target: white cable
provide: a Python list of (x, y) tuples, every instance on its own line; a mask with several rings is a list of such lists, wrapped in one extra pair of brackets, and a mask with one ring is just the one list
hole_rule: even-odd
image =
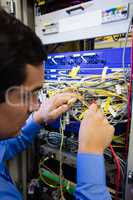
[(126, 85), (127, 85), (126, 71), (125, 66), (125, 58), (126, 50), (128, 39), (128, 33), (129, 33), (132, 21), (132, 17), (131, 17), (128, 27), (128, 29), (126, 33), (125, 40), (125, 44), (123, 48), (122, 61), (123, 72), (124, 78)]
[(63, 162), (62, 159), (62, 152), (64, 137), (64, 130), (63, 121), (60, 117), (60, 127), (61, 141), (59, 155), (60, 153), (60, 177), (59, 175), (60, 179), (60, 188), (61, 196), (60, 200), (65, 200), (64, 193), (63, 195), (62, 181), (63, 174), (62, 167)]

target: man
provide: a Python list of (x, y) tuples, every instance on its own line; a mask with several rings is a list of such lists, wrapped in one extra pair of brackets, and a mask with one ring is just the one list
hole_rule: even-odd
[[(59, 117), (63, 113), (69, 109), (69, 102), (75, 101), (75, 94), (70, 93), (58, 94), (39, 105), (36, 93), (42, 86), (44, 74), (43, 73), (43, 62), (46, 58), (46, 55), (44, 51), (43, 46), (39, 38), (27, 27), (1, 9), (0, 10), (0, 89), (0, 167), (0, 200), (21, 200), (23, 199), (21, 195), (14, 185), (12, 180), (5, 165), (6, 161), (13, 158), (17, 153), (21, 152), (30, 145), (41, 128), (41, 123), (49, 123)], [(106, 187), (103, 153), (104, 149), (108, 146), (112, 139), (114, 130), (102, 113), (98, 110), (96, 105), (92, 105), (81, 124), (79, 135), (79, 150), (77, 162), (77, 189), (75, 194), (76, 199), (85, 200), (107, 200), (111, 199)], [(25, 122), (28, 117), (27, 123)]]

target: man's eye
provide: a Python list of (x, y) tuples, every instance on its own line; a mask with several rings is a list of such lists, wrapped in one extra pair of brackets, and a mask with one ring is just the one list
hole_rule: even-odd
[(35, 97), (38, 97), (38, 99), (41, 93), (41, 90), (37, 90), (35, 91), (31, 94)]
[(34, 94), (32, 95), (38, 97), (40, 92), (40, 90), (36, 90), (38, 91), (35, 91), (31, 94)]

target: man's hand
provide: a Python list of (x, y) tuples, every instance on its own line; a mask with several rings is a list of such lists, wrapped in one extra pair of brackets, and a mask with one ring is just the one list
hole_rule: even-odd
[(68, 110), (71, 106), (77, 99), (76, 100), (76, 95), (73, 93), (59, 93), (61, 94), (57, 94), (51, 97), (42, 103), (38, 111), (35, 112), (33, 116), (35, 121), (38, 123), (41, 123), (46, 122), (44, 123), (49, 123), (55, 120)]
[(112, 140), (114, 132), (114, 127), (110, 125), (108, 121), (105, 117), (103, 113), (99, 110), (95, 104), (94, 104), (90, 106), (90, 109), (89, 109), (81, 123), (79, 134), (79, 152), (87, 153), (102, 154), (107, 147), (108, 147)]

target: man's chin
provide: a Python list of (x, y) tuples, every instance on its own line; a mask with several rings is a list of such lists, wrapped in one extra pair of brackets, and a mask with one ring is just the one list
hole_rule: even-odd
[(13, 131), (9, 133), (5, 133), (2, 135), (0, 135), (0, 139), (3, 140), (4, 140), (16, 137), (17, 136), (20, 134), (20, 131), (16, 130), (17, 131)]
[(19, 135), (20, 135), (21, 131), (21, 128), (25, 126), (26, 122), (24, 122), (18, 129), (13, 132), (11, 137), (15, 137)]
[(20, 133), (20, 129), (15, 131), (14, 131), (10, 137), (15, 137), (19, 135)]

